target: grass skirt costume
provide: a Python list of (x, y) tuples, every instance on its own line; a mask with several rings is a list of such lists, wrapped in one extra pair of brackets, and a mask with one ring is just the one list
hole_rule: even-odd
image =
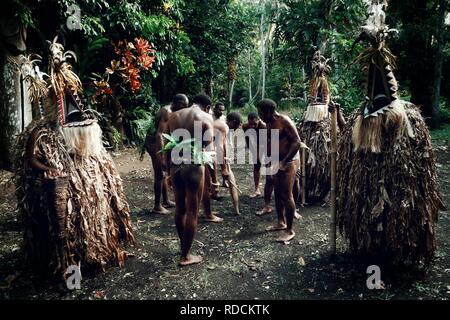
[(372, 13), (367, 23), (363, 28), (362, 36), (370, 41), (371, 46), (356, 59), (364, 65), (367, 76), (367, 97), (360, 110), (354, 111), (341, 135), (338, 151), (337, 174), (338, 206), (337, 217), (340, 230), (347, 242), (351, 251), (367, 258), (381, 261), (392, 265), (401, 264), (428, 267), (436, 247), (436, 226), (439, 210), (444, 208), (438, 189), (435, 160), (428, 129), (417, 106), (397, 98), (398, 87), (393, 71), (395, 64), (394, 57), (385, 44), (384, 39), (392, 32), (384, 23), (383, 5), (375, 1), (369, 8)]
[(306, 174), (306, 183), (305, 190), (307, 200), (324, 200), (330, 191), (330, 181), (331, 177), (330, 172), (330, 145), (331, 141), (330, 132), (330, 117), (328, 109), (328, 105), (330, 101), (330, 95), (327, 76), (331, 69), (327, 64), (328, 60), (323, 57), (318, 50), (315, 54), (313, 60), (313, 78), (310, 84), (310, 101), (298, 131), (301, 139), (309, 149), (307, 152), (305, 176)]
[[(69, 85), (77, 82), (76, 74), (71, 73), (71, 67), (65, 59), (60, 59), (55, 63), (55, 52), (63, 52), (62, 45), (58, 44), (55, 39), (51, 46), (51, 74), (60, 73), (50, 81), (50, 90), (44, 104), (45, 115), (40, 119), (35, 119), (16, 139), (15, 170), (16, 193), (20, 212), (25, 222), (24, 245), (26, 258), (35, 273), (45, 278), (61, 279), (70, 265), (81, 266), (82, 270), (96, 271), (104, 270), (109, 266), (122, 266), (126, 258), (125, 244), (135, 242), (131, 227), (130, 210), (123, 191), (122, 181), (112, 159), (102, 144), (102, 133), (97, 121), (89, 117), (83, 112), (81, 102), (77, 94), (77, 86)], [(32, 166), (30, 160), (30, 146), (35, 157), (44, 165), (57, 169), (60, 173), (55, 177)], [(51, 81), (57, 79), (60, 90)]]

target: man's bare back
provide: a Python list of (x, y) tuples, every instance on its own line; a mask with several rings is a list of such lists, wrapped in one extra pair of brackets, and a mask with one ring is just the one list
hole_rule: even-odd
[[(176, 94), (174, 97), (171, 105), (164, 106), (155, 114), (155, 132), (149, 132), (146, 138), (145, 147), (151, 158), (154, 172), (154, 196), (155, 200), (154, 207), (152, 210), (153, 213), (162, 214), (168, 214), (171, 212), (165, 208), (174, 207), (174, 203), (169, 198), (169, 188), (164, 173), (168, 169), (164, 165), (164, 160), (162, 159), (162, 155), (159, 151), (163, 143), (162, 130), (167, 125), (170, 115), (173, 111), (188, 107), (188, 97), (182, 94)], [(161, 194), (163, 199), (161, 200)]]
[[(175, 223), (180, 241), (181, 251), (180, 266), (185, 266), (200, 263), (204, 259), (200, 256), (191, 255), (190, 252), (197, 227), (200, 204), (203, 199), (203, 203), (205, 210), (205, 215), (209, 213), (210, 218), (215, 217), (210, 213), (209, 192), (205, 192), (205, 182), (208, 181), (207, 173), (208, 171), (202, 163), (195, 163), (191, 157), (190, 162), (186, 163), (187, 157), (183, 156), (183, 163), (175, 163), (171, 157), (169, 152), (165, 160), (169, 168), (175, 195), (176, 208), (175, 217)], [(212, 116), (206, 113), (200, 108), (195, 105), (191, 107), (172, 112), (170, 115), (166, 125), (162, 127), (162, 133), (168, 133), (175, 135), (175, 131), (182, 129), (184, 133), (189, 133), (191, 138), (196, 139), (195, 143), (202, 149), (198, 152), (209, 151), (213, 151), (213, 121)], [(192, 156), (192, 150), (188, 146), (189, 156)], [(195, 134), (202, 134), (196, 138)]]

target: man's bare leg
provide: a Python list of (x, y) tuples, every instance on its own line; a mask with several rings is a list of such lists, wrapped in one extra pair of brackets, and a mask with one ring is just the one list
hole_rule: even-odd
[(293, 187), (295, 179), (295, 176), (298, 166), (295, 160), (286, 166), (286, 171), (281, 171), (277, 173), (276, 184), (276, 188), (280, 190), (278, 194), (281, 200), (282, 205), (284, 209), (285, 216), (286, 222), (286, 228), (283, 232), (281, 236), (277, 240), (277, 242), (286, 242), (291, 240), (295, 237), (295, 233), (293, 230), (293, 221), (296, 209), (295, 204), (293, 193)]
[[(287, 226), (286, 223), (284, 206), (282, 200), (280, 193), (280, 192), (277, 187), (276, 189), (276, 184), (275, 185), (275, 203), (277, 215), (277, 223), (274, 225), (270, 226), (266, 228), (266, 231), (276, 231), (285, 230)], [(276, 179), (275, 182), (276, 183)]]
[(197, 172), (192, 171), (196, 169), (204, 170), (196, 167), (191, 168), (183, 168), (180, 173), (177, 173), (179, 179), (183, 181), (185, 199), (181, 199), (182, 192), (177, 194), (177, 202), (184, 200), (185, 204), (184, 222), (181, 223), (183, 227), (180, 239), (181, 249), (181, 258), (179, 264), (181, 266), (186, 266), (199, 263), (204, 259), (200, 256), (191, 255), (190, 252), (197, 227), (197, 221), (201, 197), (204, 187), (204, 175)]
[(175, 223), (177, 231), (180, 241), (180, 247), (183, 248), (183, 237), (185, 225), (185, 217), (186, 209), (185, 205), (186, 197), (184, 187), (184, 185), (179, 176), (171, 178), (174, 180), (173, 186), (174, 184), (175, 204), (176, 202), (175, 213)]
[[(300, 196), (300, 181), (296, 174), (293, 189), (293, 193), (294, 201), (296, 204)], [(295, 212), (294, 218), (299, 220), (301, 217), (300, 213), (297, 208)]]
[(223, 222), (223, 218), (221, 218), (217, 216), (212, 212), (211, 207), (210, 195), (211, 181), (211, 176), (210, 169), (207, 165), (205, 168), (204, 184), (203, 193), (203, 205), (205, 217), (203, 221), (217, 223)]
[(168, 183), (166, 178), (164, 178), (162, 184), (162, 189), (163, 203), (163, 207), (168, 208), (170, 208), (175, 207), (175, 203), (169, 199), (169, 190)]
[(154, 207), (152, 210), (153, 213), (160, 214), (170, 214), (170, 211), (163, 207), (161, 203), (161, 197), (163, 189), (163, 180), (165, 180), (163, 176), (162, 164), (160, 163), (160, 159), (157, 154), (156, 145), (152, 144), (147, 147), (147, 150), (150, 156), (152, 161), (152, 165), (154, 173)]
[(272, 208), (270, 205), (271, 197), (274, 189), (273, 178), (272, 176), (266, 176), (266, 180), (264, 190), (264, 201), (265, 203), (264, 208), (256, 212), (257, 217), (258, 216), (263, 216), (263, 215), (272, 213)]
[(195, 234), (197, 226), (197, 216), (199, 208), (199, 203), (197, 194), (187, 190), (186, 193), (186, 210), (185, 219), (181, 252), (181, 258), (179, 264), (181, 266), (185, 266), (199, 263), (203, 261), (203, 258), (200, 256), (190, 255), (190, 251)]
[(211, 173), (211, 199), (218, 200), (220, 200), (222, 197), (219, 196), (219, 185), (217, 177), (217, 169), (218, 167), (216, 162), (214, 162), (214, 170), (210, 170), (214, 172)]
[(229, 178), (230, 182), (228, 183), (229, 185), (229, 189), (233, 204), (233, 205), (235, 212), (236, 215), (240, 215), (239, 202), (239, 195), (238, 193), (236, 180), (234, 175), (229, 164), (228, 163)]
[(253, 194), (250, 195), (250, 199), (251, 198), (259, 197), (261, 195), (260, 186), (260, 174), (261, 164), (255, 164), (254, 167), (253, 173), (255, 190)]

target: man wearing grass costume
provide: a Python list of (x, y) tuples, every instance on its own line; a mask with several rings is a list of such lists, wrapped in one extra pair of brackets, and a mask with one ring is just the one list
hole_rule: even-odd
[(360, 54), (357, 60), (362, 65), (367, 77), (367, 100), (350, 117), (343, 129), (339, 144), (338, 153), (337, 184), (338, 188), (338, 224), (350, 247), (351, 251), (373, 262), (385, 263), (389, 265), (403, 264), (427, 268), (436, 248), (435, 236), (439, 210), (444, 208), (438, 189), (435, 160), (428, 129), (420, 113), (419, 108), (408, 102), (399, 99), (397, 93), (398, 87), (393, 71), (395, 67), (395, 58), (386, 45), (385, 40), (392, 32), (385, 23), (384, 10), (388, 3), (379, 1), (372, 1), (368, 3), (370, 17), (362, 28), (360, 39), (368, 40), (370, 46)]
[(210, 99), (205, 96), (196, 96), (192, 107), (182, 109), (171, 113), (167, 124), (159, 128), (160, 132), (168, 143), (164, 146), (160, 145), (162, 151), (166, 153), (164, 160), (169, 171), (170, 176), (174, 190), (176, 207), (175, 214), (176, 229), (180, 240), (181, 251), (180, 266), (186, 266), (203, 262), (203, 257), (190, 254), (191, 248), (197, 227), (198, 216), (200, 205), (203, 201), (206, 219), (213, 222), (222, 220), (211, 213), (209, 193), (210, 176), (209, 171), (214, 162), (213, 156), (214, 146), (213, 136), (214, 132), (213, 117), (205, 111), (210, 105)]
[(320, 201), (324, 200), (330, 190), (330, 144), (331, 140), (330, 133), (330, 117), (328, 108), (331, 98), (328, 80), (328, 76), (331, 70), (328, 64), (328, 59), (321, 55), (319, 50), (314, 55), (312, 62), (312, 70), (313, 74), (310, 83), (309, 103), (301, 124), (299, 131), (300, 138), (308, 147), (308, 155), (305, 172), (306, 176), (306, 186), (304, 186), (308, 201)]
[(24, 219), (24, 246), (26, 258), (35, 274), (52, 279), (61, 280), (70, 266), (80, 266), (82, 270), (99, 271), (113, 265), (123, 265), (127, 255), (123, 245), (127, 243), (134, 243), (128, 205), (123, 191), (122, 182), (113, 162), (102, 143), (102, 132), (96, 120), (85, 111), (78, 95), (82, 90), (79, 78), (72, 70), (70, 60), (76, 57), (69, 51), (65, 52), (63, 46), (55, 39), (50, 45), (48, 81), (38, 77), (29, 77), (31, 95), (38, 106), (42, 102), (41, 116), (36, 117), (23, 133), (19, 135), (16, 142), (15, 171), (16, 193), (19, 205), (19, 210)]

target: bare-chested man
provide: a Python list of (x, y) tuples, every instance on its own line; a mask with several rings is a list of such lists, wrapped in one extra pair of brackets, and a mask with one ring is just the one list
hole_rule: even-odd
[[(231, 169), (230, 162), (227, 156), (228, 145), (227, 141), (228, 137), (229, 129), (222, 111), (221, 108), (222, 106), (224, 112), (224, 108), (223, 104), (216, 104), (214, 112), (215, 117), (214, 124), (214, 130), (216, 153), (216, 163), (220, 164), (223, 179), (228, 182), (227, 184), (229, 189), (233, 204), (235, 214), (240, 215), (239, 204), (239, 200), (238, 189), (236, 181), (233, 173)], [(217, 187), (217, 181), (216, 174), (217, 170), (215, 170), (212, 181)], [(217, 196), (216, 192), (218, 191), (217, 188), (214, 188), (214, 196)]]
[[(171, 105), (164, 106), (155, 114), (155, 132), (149, 132), (146, 138), (145, 147), (151, 158), (154, 172), (154, 207), (152, 211), (153, 213), (162, 214), (168, 214), (171, 212), (165, 208), (173, 207), (174, 203), (169, 199), (168, 184), (163, 172), (168, 171), (164, 168), (162, 159), (163, 155), (157, 152), (161, 149), (158, 145), (157, 141), (162, 139), (160, 128), (164, 126), (169, 119), (169, 115), (173, 112), (188, 107), (189, 101), (186, 95), (182, 94), (176, 94), (174, 97)], [(163, 199), (161, 204), (161, 194)]]
[[(206, 219), (213, 222), (220, 222), (221, 219), (212, 214), (209, 201), (209, 187), (204, 184), (210, 180), (208, 166), (192, 162), (192, 160), (187, 163), (176, 164), (172, 161), (170, 151), (165, 158), (169, 168), (175, 195), (176, 210), (175, 215), (175, 221), (181, 247), (181, 258), (179, 264), (181, 267), (202, 262), (203, 258), (199, 256), (189, 254), (197, 227), (200, 204), (203, 201)], [(213, 139), (213, 120), (211, 115), (204, 111), (208, 109), (210, 104), (205, 96), (196, 96), (192, 107), (179, 110), (171, 113), (168, 122), (164, 125), (160, 127), (160, 133), (169, 133), (173, 134), (176, 129), (183, 129), (189, 132), (191, 137), (195, 138), (195, 126), (201, 126), (201, 131), (204, 136), (200, 141), (196, 141), (202, 148), (202, 152), (205, 151), (209, 152), (214, 150)], [(157, 147), (162, 148), (163, 144), (161, 141)]]
[[(219, 195), (219, 187), (220, 185), (217, 178), (217, 161), (215, 161), (214, 166), (214, 172), (211, 177), (212, 181), (212, 186), (211, 195), (212, 199), (219, 200), (222, 198)], [(217, 102), (214, 107), (213, 110), (213, 118), (214, 122), (220, 119), (221, 119), (225, 118), (224, 114), (226, 109), (224, 104), (220, 102)], [(224, 178), (222, 184), (224, 187), (228, 187), (228, 184), (227, 184), (225, 179)]]
[(250, 113), (248, 116), (248, 122), (242, 126), (244, 133), (251, 129), (253, 129), (256, 135), (255, 138), (257, 139), (247, 139), (247, 147), (255, 152), (256, 152), (256, 162), (254, 165), (253, 170), (254, 184), (255, 188), (254, 193), (250, 195), (250, 198), (260, 197), (261, 193), (260, 188), (261, 164), (259, 142), (260, 130), (267, 129), (265, 124), (259, 117), (257, 113)]
[(275, 196), (275, 201), (278, 220), (277, 224), (266, 229), (268, 231), (276, 231), (283, 230), (282, 234), (276, 241), (283, 242), (289, 241), (295, 237), (295, 233), (293, 229), (293, 221), (296, 209), (293, 193), (293, 189), (297, 171), (299, 166), (299, 159), (298, 159), (300, 144), (300, 139), (294, 123), (288, 116), (280, 114), (276, 111), (277, 105), (273, 100), (268, 99), (264, 99), (257, 104), (258, 112), (261, 118), (266, 124), (269, 131), (268, 135), (269, 139), (268, 145), (270, 149), (271, 130), (278, 130), (279, 138), (278, 144), (279, 150), (278, 162), (271, 164), (274, 171), (273, 179)]
[(226, 119), (225, 114), (224, 116), (226, 110), (225, 105), (221, 102), (217, 102), (214, 107), (213, 110), (213, 120), (215, 121), (220, 119), (224, 120)]

